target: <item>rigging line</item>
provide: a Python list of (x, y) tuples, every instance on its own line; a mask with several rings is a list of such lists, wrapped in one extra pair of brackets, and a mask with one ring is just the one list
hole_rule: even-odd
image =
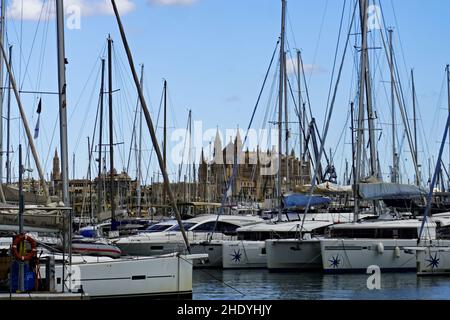
[[(30, 52), (26, 65), (25, 70), (28, 70), (29, 65), (31, 58), (33, 50), (39, 29), (41, 21), (41, 19), (44, 9), (46, 2), (43, 2), (42, 5), (40, 14), (38, 20), (37, 24), (33, 38), (31, 46)], [(19, 82), (19, 88), (22, 90), (25, 79), (24, 79), (21, 84)], [(39, 65), (42, 66), (42, 64)]]
[[(211, 273), (202, 268), (197, 269), (207, 275), (208, 275), (215, 280), (221, 283), (230, 288), (238, 293), (243, 296), (246, 296), (246, 294), (245, 294), (234, 287), (230, 285), (216, 277)], [(194, 265), (193, 264), (192, 260), (188, 260), (179, 255), (178, 257), (183, 260), (192, 265)]]
[[(148, 93), (151, 92), (148, 87), (148, 82), (145, 82), (144, 85), (145, 95), (146, 93), (149, 102), (150, 112), (154, 114), (153, 106), (152, 106), (150, 101), (150, 97)], [(150, 158), (151, 149), (143, 149), (148, 156), (144, 156), (143, 154), (143, 165), (145, 169), (147, 166), (146, 158), (147, 159), (149, 159), (148, 163), (149, 162), (150, 164)], [(144, 172), (145, 171), (141, 170), (141, 176), (142, 180), (140, 180), (144, 182), (144, 186), (146, 183), (146, 179), (144, 179)], [(145, 141), (144, 137), (143, 140), (144, 141)]]
[[(81, 137), (81, 136), (83, 133), (89, 114), (89, 112), (85, 112), (84, 115), (84, 117), (81, 126), (79, 130), (79, 133), (75, 144), (75, 148), (73, 150), (74, 153), (77, 153), (78, 148), (80, 143)], [(88, 100), (87, 105), (91, 105), (92, 101), (94, 100), (93, 97), (96, 92), (98, 92), (96, 87), (94, 85)], [(100, 76), (100, 69), (98, 69), (97, 75), (95, 79), (95, 83), (98, 83)]]
[[(290, 93), (293, 100), (294, 108), (295, 113), (298, 118), (299, 116), (299, 110), (296, 102), (294, 96), (291, 84), (289, 79), (287, 79), (287, 81)], [(305, 128), (302, 127), (300, 122), (301, 131), (303, 132), (301, 132), (304, 138), (306, 139), (306, 135)]]
[[(278, 84), (278, 78), (279, 64), (274, 73), (272, 81), (269, 92), (268, 102), (267, 102), (263, 119), (260, 133), (257, 138), (257, 145), (260, 147), (263, 141), (263, 138), (266, 138), (266, 149), (268, 149), (270, 144), (269, 143), (270, 135), (264, 136), (265, 131), (264, 131), (267, 127), (269, 116), (270, 111), (272, 110), (272, 106), (274, 95), (275, 84)], [(253, 168), (251, 180), (255, 182), (256, 170), (256, 166)], [(278, 109), (274, 108), (271, 119), (275, 119), (276, 110)], [(263, 148), (259, 148), (260, 153)], [(277, 99), (276, 103), (279, 101)]]
[[(317, 42), (314, 54), (313, 63), (312, 65), (314, 66), (316, 62), (317, 57), (323, 30), (323, 28), (325, 20), (329, 2), (330, 1), (326, 0), (326, 2), (323, 14), (320, 28), (319, 33), (319, 38)], [(309, 87), (311, 79), (312, 78), (313, 68), (312, 68), (310, 72), (308, 82), (304, 82), (308, 84)]]
[[(21, 43), (21, 42), (19, 39), (19, 35), (18, 35), (16, 26), (13, 19), (12, 21), (11, 19), (12, 29), (14, 30), (14, 34), (18, 42)], [(6, 35), (8, 42), (8, 43), (12, 43), (11, 38), (9, 35), (9, 31), (7, 29), (6, 31)], [(30, 75), (28, 72), (24, 75), (28, 77), (28, 81), (30, 82), (31, 87), (33, 87)], [(19, 60), (25, 60), (25, 58), (23, 55), (19, 55)], [(15, 67), (11, 68), (14, 69), (14, 68)], [(19, 76), (20, 78), (20, 73)]]
[[(390, 66), (392, 63), (395, 71), (395, 75), (397, 76), (397, 82), (398, 86), (394, 86), (398, 104), (399, 104), (399, 108), (401, 112), (402, 119), (404, 123), (410, 148), (410, 152), (413, 153), (414, 148), (412, 142), (411, 131), (408, 119), (407, 118), (407, 113), (405, 105), (405, 102), (403, 94), (402, 85), (400, 81), (400, 76), (398, 67), (395, 54), (394, 52), (393, 58), (393, 62), (390, 62)], [(414, 169), (418, 175), (418, 166), (417, 159), (411, 155), (414, 165)], [(384, 34), (381, 30), (380, 33), (383, 43), (384, 47), (387, 47)], [(386, 56), (387, 58), (387, 51), (385, 51)]]
[[(161, 113), (164, 95), (164, 90), (162, 90), (161, 93), (159, 108), (155, 125), (156, 129), (158, 126)], [(150, 171), (150, 167), (151, 165), (154, 152), (154, 148), (151, 148), (148, 165), (147, 168), (146, 173), (146, 177), (144, 182), (145, 186), (147, 184), (148, 176)]]
[(435, 168), (435, 172), (434, 172), (432, 181), (430, 185), (430, 189), (427, 198), (427, 202), (426, 200), (427, 205), (424, 214), (417, 242), (419, 244), (421, 240), (424, 227), (430, 213), (432, 198), (433, 193), (437, 178), (439, 171), (440, 173), (441, 162), (442, 156), (446, 142), (448, 132), (450, 124), (450, 113), (449, 113), (442, 140)]
[(69, 117), (69, 122), (72, 122), (73, 117), (81, 101), (84, 97), (84, 93), (93, 75), (95, 70), (99, 70), (97, 66), (101, 60), (102, 52), (103, 50), (103, 53), (107, 45), (104, 45), (103, 49), (100, 50), (100, 53), (96, 59), (95, 57), (94, 63), (90, 71), (88, 78), (85, 83), (79, 95), (78, 99), (75, 104), (71, 109), (72, 109), (72, 111)]
[(347, 113), (346, 121), (343, 128), (341, 132), (337, 143), (333, 153), (331, 154), (330, 155), (332, 159), (335, 159), (337, 153), (337, 149), (338, 149), (342, 141), (344, 136), (347, 131), (347, 127), (350, 119), (350, 115), (351, 111), (349, 110)]
[[(246, 144), (248, 138), (249, 132), (253, 122), (263, 92), (271, 69), (273, 64), (274, 59), (276, 55), (277, 49), (281, 39), (278, 39), (270, 61), (269, 66), (265, 75), (263, 83), (256, 102), (253, 111), (249, 124), (247, 128), (245, 137), (242, 146)], [(238, 168), (238, 164), (234, 162), (233, 168), (233, 172), (227, 184), (226, 182), (226, 188), (224, 192), (223, 192), (221, 204), (214, 226), (213, 231), (211, 234), (209, 242), (210, 240), (211, 242), (213, 234), (217, 227), (218, 221), (220, 216), (224, 211), (224, 207), (227, 196), (228, 191), (233, 185), (237, 175)], [(236, 150), (236, 153), (239, 153), (243, 150)]]
[[(264, 131), (267, 127), (268, 120), (270, 111), (272, 110), (271, 106), (273, 102), (274, 95), (275, 89), (275, 84), (278, 84), (278, 72), (279, 68), (277, 67), (274, 73), (269, 93), (268, 102), (266, 106), (265, 112), (262, 124), (262, 131), (261, 131), (259, 136), (258, 137), (258, 146), (261, 146), (264, 136), (263, 138)], [(255, 179), (256, 171), (256, 166), (255, 166), (252, 173), (252, 181), (256, 180)], [(275, 113), (276, 109), (277, 108), (273, 109), (274, 113), (272, 117), (273, 120), (275, 117)], [(266, 143), (266, 149), (269, 147), (268, 140)], [(269, 140), (270, 136), (268, 134), (265, 138)], [(260, 153), (262, 150), (262, 148), (260, 148)]]
[[(55, 132), (58, 125), (59, 119), (59, 112), (57, 115), (53, 129), (53, 132), (51, 136), (51, 140), (49, 144), (49, 146), (52, 146), (53, 145), (53, 141), (55, 136)], [(48, 169), (48, 161), (52, 150), (50, 149), (52, 148), (49, 147), (47, 153), (46, 159), (44, 163), (44, 168), (46, 172)]]
[[(311, 121), (314, 117), (313, 116), (310, 99), (309, 92), (309, 88), (308, 90), (309, 84), (307, 86), (306, 78), (303, 61), (303, 57), (301, 56), (300, 55), (301, 72), (302, 70), (303, 81), (305, 86), (305, 90), (307, 98), (307, 102), (311, 119)], [(320, 134), (318, 132), (319, 136), (320, 138)]]
[[(338, 74), (335, 85), (335, 88), (331, 102), (328, 116), (326, 122), (325, 130), (323, 136), (323, 141), (321, 144), (318, 161), (319, 163), (324, 152), (325, 143), (328, 133), (329, 126), (330, 124), (335, 102), (339, 84), (341, 76), (347, 50), (350, 36), (350, 30), (347, 34), (347, 40), (346, 38), (344, 49), (340, 66)], [(317, 165), (315, 171), (314, 169), (314, 174), (309, 192), (309, 197), (307, 205), (303, 216), (301, 228), (300, 230), (303, 230), (304, 223), (311, 203), (312, 195), (315, 186), (316, 178), (317, 180), (318, 170), (319, 166)], [(353, 24), (356, 10), (356, 1), (350, 26), (350, 29)]]
[[(326, 107), (325, 116), (328, 112), (329, 106), (332, 89), (332, 85), (333, 85), (335, 71), (338, 55), (339, 47), (341, 36), (345, 11), (347, 0), (344, 0), (340, 22), (336, 47), (334, 55), (333, 65), (330, 82), (329, 87), (327, 100), (326, 105)], [(324, 127), (323, 126), (322, 131), (324, 131)], [(325, 127), (325, 122), (324, 125)]]
[(292, 36), (294, 43), (295, 48), (298, 48), (295, 37), (295, 32), (294, 34), (293, 28), (291, 22), (290, 13), (290, 9), (287, 5), (286, 8), (287, 19), (292, 35)]
[[(45, 29), (43, 32), (44, 34), (42, 38), (41, 45), (40, 55), (38, 60), (39, 62), (38, 66), (43, 66), (39, 69), (38, 76), (38, 80), (36, 86), (36, 92), (41, 87), (44, 61), (46, 52), (48, 35), (49, 29), (49, 23), (47, 22), (45, 25)], [(49, 5), (47, 5), (47, 14), (46, 18), (49, 22), (50, 18), (50, 12)]]
[[(131, 97), (129, 90), (127, 88), (126, 82), (124, 76), (125, 72), (124, 72), (122, 60), (116, 49), (113, 43), (114, 61), (114, 65), (116, 77), (115, 78), (116, 83), (114, 84), (118, 87), (123, 87), (122, 93), (117, 96), (118, 103), (115, 104), (119, 106), (120, 110), (119, 111), (120, 114), (126, 114), (130, 123), (131, 123), (130, 112), (124, 112), (122, 108), (126, 107), (133, 110), (130, 105)], [(124, 141), (125, 140), (124, 127), (125, 117), (119, 117), (117, 111), (115, 114), (115, 123), (118, 124), (118, 128), (114, 129), (115, 138), (118, 139), (119, 133)], [(121, 160), (122, 169), (125, 169), (125, 143), (121, 144), (123, 145), (118, 146), (119, 150), (118, 152)]]
[(129, 172), (130, 167), (131, 157), (134, 139), (136, 134), (136, 127), (137, 117), (139, 110), (139, 99), (138, 97), (136, 104), (135, 112), (133, 123), (131, 140), (130, 145), (127, 162), (126, 171)]
[(168, 105), (169, 110), (167, 111), (172, 111), (173, 119), (173, 124), (176, 129), (178, 126), (178, 124), (176, 116), (177, 112), (175, 112), (174, 108), (174, 104), (172, 100), (171, 93), (171, 92), (169, 89), (169, 84), (167, 84), (167, 89)]
[[(88, 152), (88, 157), (89, 161), (87, 170), (86, 174), (86, 178), (83, 184), (83, 196), (81, 213), (81, 217), (80, 219), (78, 228), (80, 228), (81, 227), (82, 219), (84, 216), (85, 206), (87, 201), (86, 200), (87, 196), (88, 184), (92, 185), (92, 174), (91, 167), (92, 157), (94, 150), (95, 140), (96, 134), (95, 136), (96, 131), (97, 121), (99, 116), (100, 106), (100, 96), (97, 105), (97, 110), (95, 119), (94, 124), (94, 128), (92, 138), (92, 142), (89, 147)], [(92, 197), (90, 201), (90, 206), (92, 206)], [(92, 167), (96, 168), (97, 166), (95, 165)]]
[[(186, 128), (186, 132), (187, 134), (185, 137), (184, 141), (182, 157), (180, 166), (178, 174), (178, 183), (182, 182), (181, 181), (181, 175), (183, 167), (184, 161), (184, 157), (186, 150), (187, 141), (186, 137), (189, 133), (189, 141), (190, 139), (191, 138), (188, 130), (189, 130), (190, 122), (191, 119), (188, 117)], [(189, 163), (189, 160), (188, 161)]]
[[(100, 107), (101, 103), (102, 95), (99, 95), (98, 101), (97, 104), (97, 110), (95, 119), (94, 123), (94, 127), (92, 135), (92, 140), (90, 154), (90, 156), (92, 162), (94, 150), (94, 146), (96, 145), (96, 141), (95, 143), (96, 137), (97, 125), (101, 120), (100, 118), (99, 120), (100, 112)], [(99, 174), (97, 165), (94, 165), (94, 173), (96, 173), (95, 176), (99, 176), (97, 175)], [(91, 176), (90, 179), (92, 179), (93, 174), (91, 172)], [(98, 159), (99, 163), (101, 160), (102, 159)], [(101, 148), (101, 146), (98, 147)]]
[[(23, 12), (24, 6), (23, 1), (25, 0), (21, 0), (21, 8), (20, 17), (21, 15), (20, 24), (20, 30), (19, 49), (19, 56), (22, 57), (23, 51), (22, 52), (23, 46)], [(19, 77), (18, 81), (19, 85), (21, 83), (22, 69), (22, 60), (20, 57), (19, 62)]]
[[(393, 12), (395, 22), (397, 30), (398, 37), (402, 54), (404, 66), (406, 72), (408, 75), (408, 69), (406, 65), (405, 52), (403, 48), (403, 44), (402, 39), (400, 35), (400, 30), (398, 21), (397, 17), (396, 12), (393, 1), (391, 0), (391, 4)], [(381, 2), (379, 1), (380, 8), (382, 9)]]
[[(121, 99), (125, 102), (119, 104), (120, 110), (124, 106), (132, 110), (133, 110), (132, 106), (130, 101), (134, 100), (135, 96), (130, 93), (134, 91), (129, 89), (131, 80), (131, 76), (126, 76), (129, 74), (125, 70), (127, 69), (121, 55), (119, 55), (114, 45), (113, 49), (116, 62), (115, 60), (115, 65), (117, 77), (116, 82), (117, 86), (124, 87), (123, 95), (119, 95), (119, 99)], [(132, 118), (130, 117), (131, 113), (130, 112), (126, 112), (128, 119), (128, 125), (132, 124)], [(119, 122), (122, 135), (124, 135), (124, 121)], [(124, 158), (125, 156), (125, 144), (122, 150)], [(131, 131), (132, 129), (129, 125), (128, 129)]]

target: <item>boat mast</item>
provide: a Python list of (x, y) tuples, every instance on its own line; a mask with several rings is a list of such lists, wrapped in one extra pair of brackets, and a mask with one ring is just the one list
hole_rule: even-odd
[[(450, 115), (450, 65), (447, 65), (446, 68), (447, 77), (447, 81), (448, 99), (448, 110)], [(450, 158), (450, 130), (449, 132), (449, 160)], [(449, 173), (450, 171), (450, 159), (449, 161)], [(450, 182), (449, 180), (449, 184), (450, 186)], [(449, 185), (449, 189), (450, 191), (450, 187)]]
[(58, 71), (59, 93), (59, 102), (60, 124), (61, 154), (61, 161), (63, 201), (66, 206), (70, 204), (69, 198), (68, 177), (68, 152), (67, 129), (67, 118), (66, 83), (66, 74), (65, 76), (66, 66), (64, 32), (64, 7), (63, 0), (56, 0), (57, 22), (57, 36), (58, 58)]
[[(56, 0), (56, 12), (57, 16), (56, 20), (57, 24), (57, 44), (58, 66), (58, 82), (59, 104), (60, 139), (61, 151), (61, 173), (63, 197), (63, 202), (66, 207), (70, 205), (68, 182), (68, 152), (67, 129), (67, 114), (66, 85), (65, 64), (66, 66), (64, 31), (64, 5), (63, 0)], [(73, 211), (69, 209), (67, 223), (64, 224), (65, 227), (63, 233), (63, 259), (65, 259), (65, 253), (68, 253), (69, 261), (69, 269), (72, 265), (72, 231)], [(66, 281), (65, 276), (65, 267), (63, 267), (63, 292)], [(69, 281), (71, 283), (71, 272), (68, 273)], [(31, 139), (30, 145), (33, 152), (33, 143)], [(45, 189), (48, 191), (46, 184), (44, 181)]]
[[(4, 72), (3, 63), (4, 62), (0, 61), (0, 84), (1, 82), (0, 89), (0, 137), (1, 135), (0, 142), (0, 184), (4, 183), (3, 182), (3, 107), (4, 95), (3, 80)], [(3, 45), (4, 41), (6, 32), (5, 33), (5, 28), (6, 22), (5, 24), (6, 0), (1, 0), (0, 33), (0, 41)], [(5, 199), (2, 199), (2, 202), (5, 202)], [(2, 191), (2, 197), (4, 197)], [(8, 170), (8, 166), (6, 169)]]
[[(415, 89), (414, 72), (415, 71), (411, 70), (412, 87), (413, 109), (414, 130), (414, 153), (415, 163), (419, 164), (418, 163), (418, 150), (417, 131), (417, 126), (416, 105), (416, 93)], [(418, 170), (415, 176), (416, 176), (415, 182), (417, 186), (420, 186), (421, 177), (420, 175), (420, 171)], [(419, 165), (416, 166), (419, 167)]]
[(357, 137), (356, 146), (357, 144), (356, 159), (354, 195), (355, 212), (354, 213), (354, 220), (357, 221), (359, 214), (359, 184), (361, 180), (361, 172), (363, 147), (362, 143), (364, 135), (364, 106), (366, 65), (367, 37), (367, 0), (359, 0), (361, 28), (361, 43), (362, 41), (360, 60), (359, 94), (358, 116)]
[[(163, 88), (164, 94), (164, 105), (163, 136), (163, 152), (164, 170), (167, 170), (167, 82), (168, 81), (164, 80), (164, 90)], [(164, 186), (163, 191), (163, 211), (164, 215), (166, 214), (166, 210), (165, 206), (166, 202), (166, 189)]]
[(110, 168), (110, 180), (109, 187), (110, 195), (111, 217), (111, 231), (117, 231), (115, 212), (115, 200), (114, 177), (114, 157), (113, 120), (113, 103), (112, 96), (113, 90), (112, 67), (112, 46), (113, 42), (112, 38), (108, 35), (108, 83), (109, 89), (108, 93), (109, 111), (109, 134)]
[(283, 70), (284, 76), (284, 97), (285, 103), (284, 101), (285, 117), (285, 137), (286, 169), (286, 190), (290, 192), (290, 185), (289, 164), (289, 132), (288, 111), (288, 94), (287, 89), (288, 91), (287, 78), (287, 56), (285, 51), (284, 53), (284, 66)]
[[(137, 199), (137, 216), (140, 217), (141, 215), (141, 171), (142, 149), (142, 118), (143, 114), (142, 112), (142, 108), (140, 108), (139, 111), (139, 139), (137, 169), (137, 183), (136, 187)], [(140, 84), (141, 90), (143, 90), (144, 72), (144, 66), (142, 63), (141, 68), (141, 73)]]
[(92, 156), (91, 145), (90, 138), (89, 136), (87, 137), (88, 143), (88, 157), (89, 161), (88, 166), (88, 173), (89, 179), (88, 177), (89, 185), (89, 206), (90, 220), (91, 224), (93, 220), (93, 213), (92, 194), (92, 172), (91, 168)]
[[(8, 84), (7, 106), (7, 136), (6, 157), (6, 167), (7, 173), (6, 171), (7, 176), (6, 181), (7, 184), (11, 184), (11, 173), (10, 152), (10, 132), (11, 110), (11, 83), (10, 78), (8, 75), (8, 80), (7, 84)], [(9, 60), (8, 64), (12, 69), (12, 46), (10, 46), (9, 49)]]
[(390, 65), (391, 87), (391, 96), (392, 130), (392, 170), (391, 183), (398, 183), (398, 160), (397, 162), (398, 157), (396, 147), (396, 125), (395, 120), (396, 122), (395, 111), (395, 95), (394, 91), (395, 83), (394, 69), (393, 56), (393, 29), (388, 29), (389, 35), (390, 60), (391, 61)]
[(103, 187), (102, 180), (102, 164), (103, 166), (102, 152), (103, 144), (102, 146), (103, 126), (103, 117), (104, 101), (103, 97), (104, 93), (105, 63), (105, 59), (102, 59), (101, 62), (102, 66), (101, 71), (101, 76), (100, 97), (100, 101), (99, 134), (99, 139), (98, 162), (99, 160), (98, 167), (98, 173), (97, 190), (98, 194), (97, 199), (97, 211), (98, 217), (99, 219), (102, 211), (102, 191)]
[[(24, 232), (24, 204), (23, 183), (23, 178), (24, 168), (22, 162), (22, 146), (23, 145), (19, 144), (19, 212), (18, 216), (19, 220), (19, 234), (23, 234)], [(24, 262), (20, 260), (19, 265), (19, 290), (24, 293)]]
[(188, 177), (189, 175), (188, 184), (188, 200), (186, 201), (192, 201), (192, 192), (191, 188), (192, 182), (192, 173), (191, 171), (192, 155), (192, 115), (191, 110), (189, 110), (188, 119), (189, 133), (189, 140), (188, 159)]
[(284, 75), (284, 70), (285, 38), (285, 22), (286, 0), (282, 0), (282, 11), (281, 30), (280, 53), (280, 60), (279, 91), (278, 114), (278, 173), (277, 185), (278, 193), (278, 220), (281, 221), (282, 219), (282, 177), (281, 173), (282, 169), (282, 137), (283, 105), (283, 97)]
[(376, 178), (379, 178), (377, 155), (376, 141), (375, 132), (375, 114), (373, 110), (372, 92), (369, 59), (367, 39), (368, 31), (367, 23), (368, 15), (368, 10), (369, 0), (363, 0), (365, 4), (364, 9), (365, 18), (364, 16), (366, 32), (365, 35), (365, 45), (362, 51), (365, 56), (365, 64), (364, 73), (366, 84), (366, 101), (367, 105), (368, 127), (369, 132), (370, 154), (370, 175)]
[(303, 157), (302, 156), (303, 150), (303, 144), (302, 123), (302, 101), (301, 84), (300, 57), (301, 53), (300, 50), (297, 50), (297, 74), (298, 94), (298, 111), (299, 131), (299, 158)]

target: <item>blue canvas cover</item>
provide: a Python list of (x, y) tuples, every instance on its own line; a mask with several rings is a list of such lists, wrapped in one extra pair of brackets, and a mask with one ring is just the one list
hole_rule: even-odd
[(308, 204), (308, 200), (310, 205), (311, 206), (326, 205), (332, 202), (329, 198), (318, 196), (312, 196), (301, 194), (295, 193), (283, 197), (283, 201), (284, 205), (285, 208), (306, 207)]

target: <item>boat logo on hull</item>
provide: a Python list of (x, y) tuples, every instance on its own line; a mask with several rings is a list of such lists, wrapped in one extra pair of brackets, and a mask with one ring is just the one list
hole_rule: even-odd
[(330, 263), (330, 267), (337, 268), (339, 267), (340, 262), (339, 255), (336, 255), (336, 257), (332, 256), (332, 258), (328, 260)]
[(232, 261), (236, 262), (240, 262), (241, 260), (242, 254), (240, 253), (240, 249), (238, 249), (236, 253), (236, 250), (233, 251), (235, 252), (229, 255), (232, 257)]
[(437, 253), (435, 253), (434, 257), (433, 257), (430, 252), (430, 259), (426, 259), (427, 263), (428, 262), (430, 263), (426, 266), (429, 267), (431, 267), (433, 269), (438, 267), (439, 265), (440, 258), (437, 258)]

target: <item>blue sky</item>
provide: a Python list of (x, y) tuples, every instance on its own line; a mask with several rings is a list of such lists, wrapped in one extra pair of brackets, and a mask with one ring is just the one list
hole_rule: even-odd
[[(155, 120), (159, 105), (163, 78), (169, 82), (169, 131), (186, 126), (187, 109), (192, 109), (194, 120), (202, 120), (204, 128), (246, 128), (280, 31), (281, 0), (205, 0), (189, 1), (163, 0), (157, 1), (129, 0), (122, 3), (123, 21), (136, 64), (145, 63), (145, 92)], [(86, 176), (87, 167), (87, 136), (92, 136), (98, 100), (100, 58), (104, 53), (108, 33), (115, 40), (115, 88), (120, 89), (115, 95), (116, 139), (126, 144), (117, 147), (116, 162), (118, 168), (126, 166), (136, 97), (115, 19), (110, 13), (107, 0), (85, 1), (76, 0), (69, 3), (81, 5), (81, 30), (66, 29), (66, 55), (69, 61), (67, 68), (68, 89), (70, 157), (76, 153), (76, 177)], [(427, 158), (436, 156), (447, 113), (446, 88), (443, 84), (445, 64), (450, 63), (450, 45), (446, 38), (450, 33), (450, 2), (443, 0), (381, 0), (387, 24), (395, 28), (394, 43), (407, 105), (411, 108), (409, 70), (414, 67), (420, 112), (420, 155), (424, 170), (428, 171)], [(300, 48), (307, 68), (308, 85), (313, 113), (322, 129), (341, 14), (344, 1), (326, 0), (290, 0), (288, 4), (287, 36), (290, 49)], [(55, 91), (57, 87), (56, 46), (54, 20), (37, 22), (30, 10), (42, 10), (42, 0), (23, 0), (28, 19), (20, 21), (21, 0), (9, 1), (11, 10), (15, 9), (8, 19), (8, 43), (14, 45), (14, 70), (17, 78), (24, 79), (23, 90)], [(335, 154), (335, 162), (341, 178), (344, 158), (350, 159), (349, 130), (344, 128), (349, 108), (349, 101), (355, 97), (352, 56), (355, 50), (351, 47), (345, 64), (327, 145)], [(387, 66), (383, 51), (376, 49), (370, 54), (381, 64), (374, 77), (376, 108), (379, 117), (378, 128), (384, 130), (379, 145), (382, 169), (387, 175), (390, 158), (389, 105), (384, 89), (389, 93)], [(59, 145), (59, 135), (53, 133), (58, 107), (54, 96), (44, 96), (41, 133), (37, 145), (47, 173), (51, 170), (51, 156)], [(274, 99), (269, 100), (270, 89), (275, 70), (273, 68), (254, 124), (255, 128), (271, 125), (262, 123), (267, 108), (275, 109)], [(23, 95), (31, 128), (35, 126), (38, 95)], [(12, 143), (15, 149), (23, 138), (17, 119), (12, 124), (14, 133)], [(405, 152), (403, 164), (405, 179), (412, 179), (410, 160)], [(354, 0), (347, 0), (344, 21), (345, 34)], [(149, 157), (150, 141), (147, 134), (144, 138), (144, 157)], [(338, 139), (342, 131), (346, 133), (346, 141)], [(157, 170), (154, 159), (149, 174)], [(17, 117), (17, 109), (13, 103), (13, 117)], [(19, 59), (20, 43), (22, 43), (22, 59)], [(403, 135), (400, 128), (398, 134), (400, 144)], [(176, 169), (172, 163), (170, 170), (173, 175)], [(39, 56), (44, 48), (45, 56)], [(409, 150), (404, 143), (403, 151)], [(34, 35), (37, 39), (32, 47)], [(16, 164), (17, 153), (13, 157)]]

